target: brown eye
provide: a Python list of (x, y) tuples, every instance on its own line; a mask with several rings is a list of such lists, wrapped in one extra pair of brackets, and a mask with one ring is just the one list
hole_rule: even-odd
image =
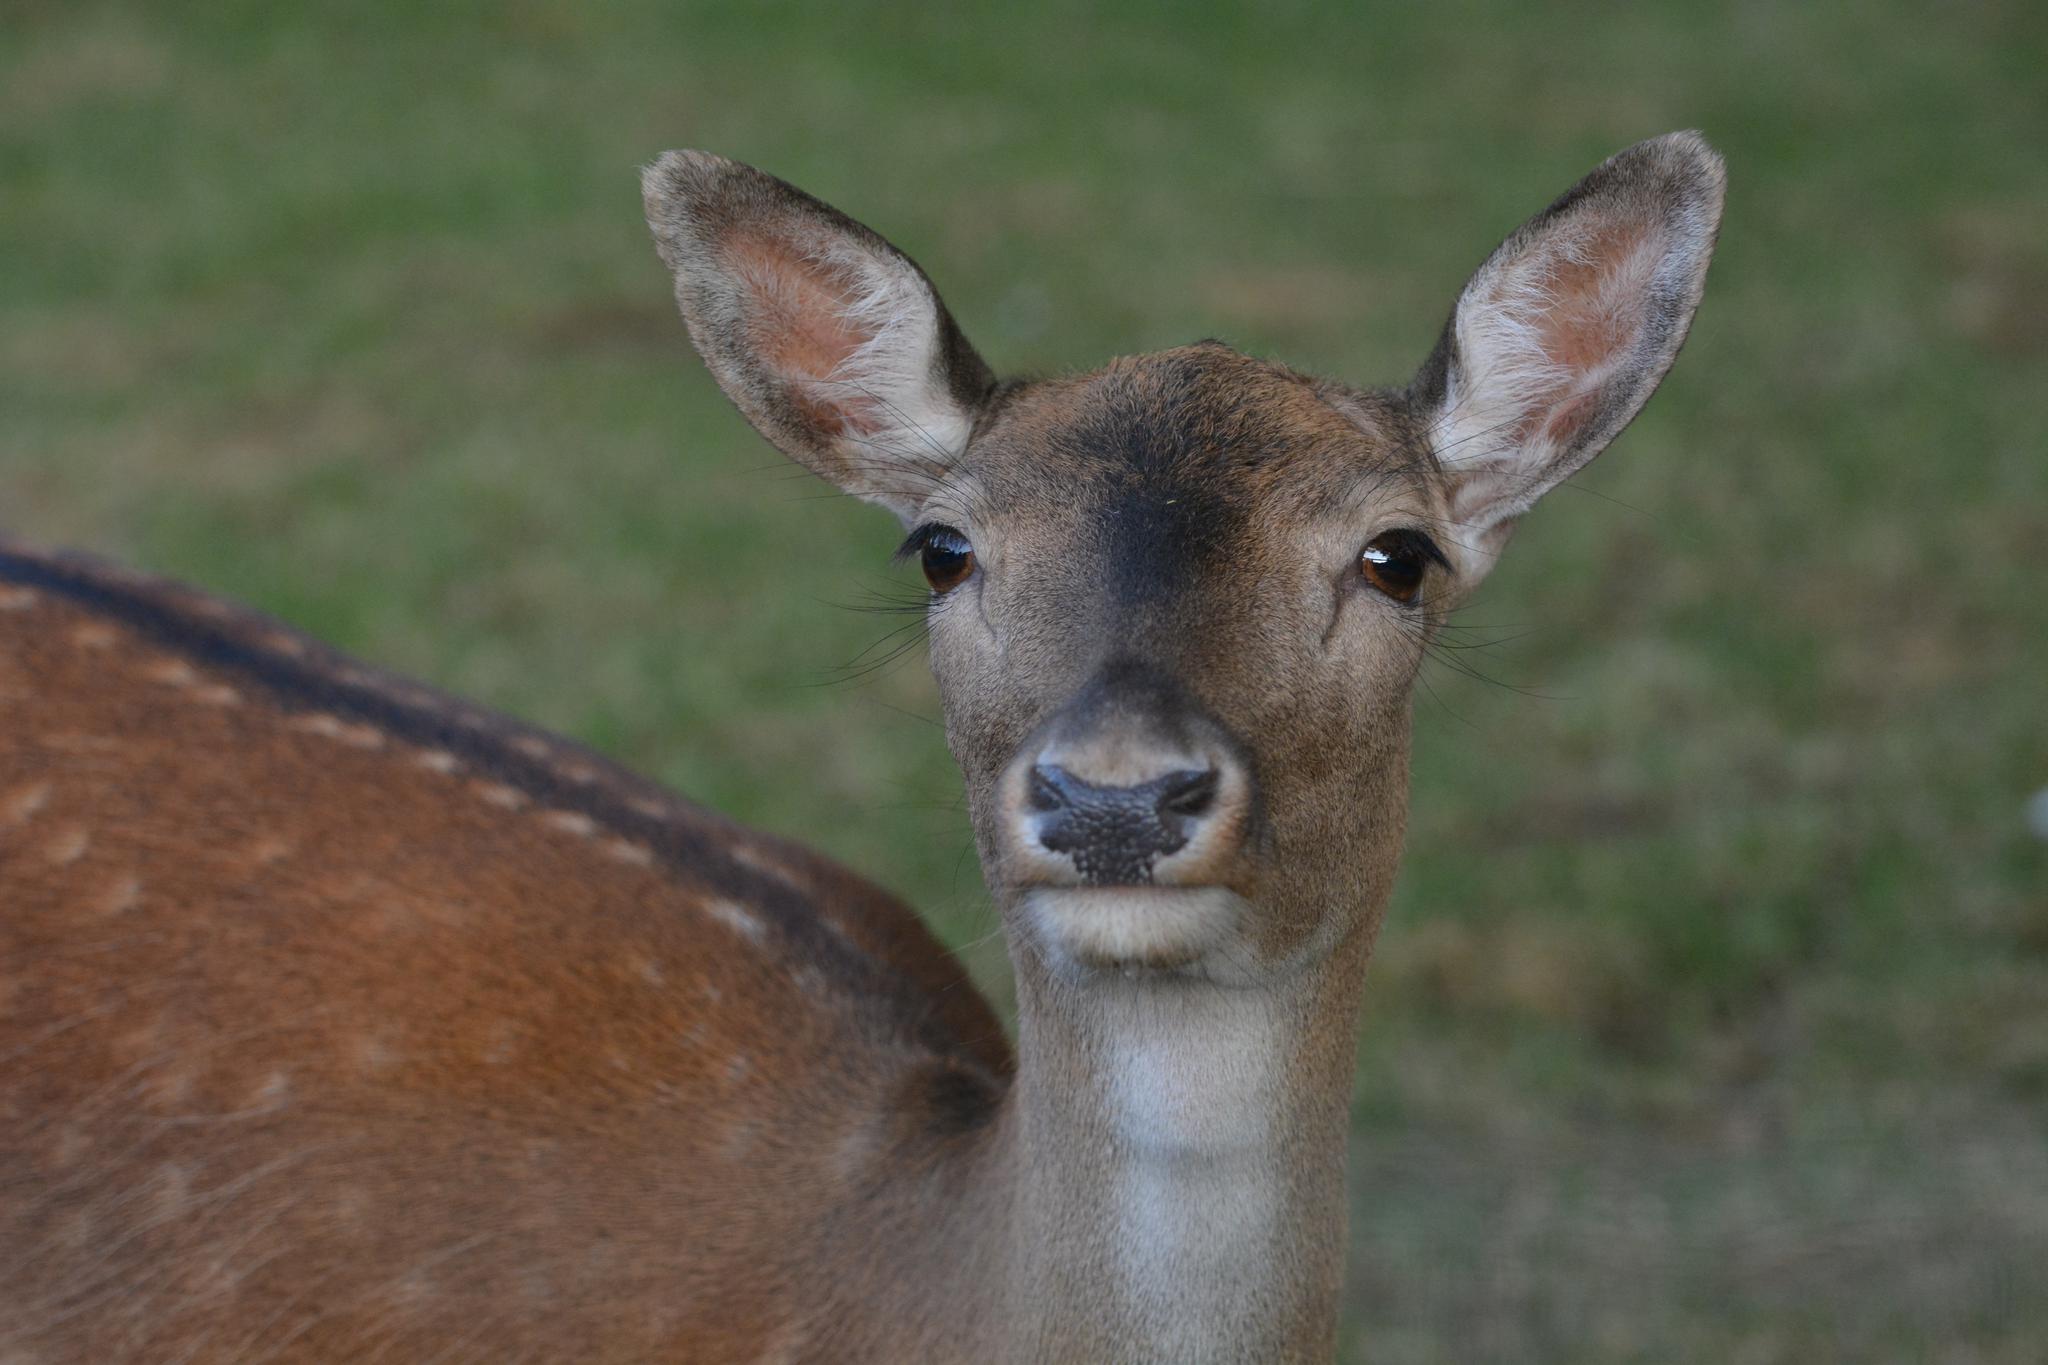
[(1361, 571), (1367, 582), (1387, 597), (1404, 605), (1413, 604), (1418, 598), (1428, 565), (1432, 562), (1444, 564), (1443, 555), (1425, 534), (1413, 530), (1395, 530), (1376, 536), (1361, 552)]
[(944, 594), (966, 580), (975, 568), (975, 557), (972, 547), (963, 535), (952, 527), (933, 525), (920, 528), (915, 537), (924, 576), (935, 594)]

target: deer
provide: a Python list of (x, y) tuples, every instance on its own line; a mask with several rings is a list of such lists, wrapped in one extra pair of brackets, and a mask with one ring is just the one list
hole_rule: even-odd
[(644, 171), (644, 209), (688, 332), (723, 392), (768, 442), (845, 492), (894, 513), (928, 584), (929, 657), (981, 864), (1016, 978), (1015, 1041), (963, 969), (906, 904), (798, 844), (738, 826), (580, 745), (369, 667), (248, 608), (76, 554), (0, 548), (0, 1360), (23, 1361), (1329, 1361), (1336, 1351), (1347, 1222), (1345, 1151), (1361, 1000), (1405, 834), (1413, 688), (1432, 638), (1495, 564), (1520, 516), (1614, 440), (1666, 374), (1690, 329), (1719, 227), (1725, 170), (1699, 134), (1674, 133), (1622, 150), (1506, 238), (1463, 287), (1433, 350), (1404, 387), (1355, 389), (1206, 341), (1055, 378), (998, 381), (912, 260), (863, 225), (767, 173), (702, 151), (667, 152)]

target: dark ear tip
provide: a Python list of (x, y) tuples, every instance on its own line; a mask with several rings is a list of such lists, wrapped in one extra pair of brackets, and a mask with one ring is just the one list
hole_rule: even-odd
[(709, 152), (691, 149), (665, 151), (642, 170), (643, 203), (649, 220), (657, 222), (682, 215), (690, 204), (701, 202), (723, 182), (729, 181), (747, 170), (741, 164)]
[(1641, 142), (1617, 155), (1609, 164), (1616, 170), (1666, 185), (1681, 194), (1702, 200), (1713, 216), (1718, 218), (1726, 186), (1726, 168), (1724, 159), (1698, 130), (1679, 130)]

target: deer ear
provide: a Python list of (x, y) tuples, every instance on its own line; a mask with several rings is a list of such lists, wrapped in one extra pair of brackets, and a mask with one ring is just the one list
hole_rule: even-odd
[(1720, 158), (1697, 133), (1680, 132), (1638, 144), (1604, 163), (1501, 244), (1465, 287), (1441, 339), (1410, 391), (1427, 423), (1434, 452), (1449, 477), (1451, 533), (1467, 583), (1485, 576), (1518, 518), (1547, 490), (1592, 460), (1634, 417), (1674, 361), (1698, 305), (1719, 222), (1726, 174)]
[(958, 457), (995, 382), (987, 367), (966, 341), (920, 268), (878, 235), (796, 188), (753, 168), (700, 151), (670, 151), (643, 172), (644, 209), (660, 255), (674, 275), (676, 296), (691, 337), (722, 389), (760, 433), (782, 451), (851, 494), (886, 505), (907, 521), (935, 476)]

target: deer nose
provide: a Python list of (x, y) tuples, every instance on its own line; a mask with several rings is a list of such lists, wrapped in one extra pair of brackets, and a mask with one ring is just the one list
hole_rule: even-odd
[(1149, 882), (1154, 862), (1185, 849), (1195, 828), (1214, 807), (1219, 778), (1217, 770), (1177, 770), (1135, 785), (1100, 785), (1083, 780), (1057, 764), (1034, 764), (1028, 779), (1028, 804), (1037, 815), (1034, 832), (1040, 848), (1069, 857), (1084, 881), (1092, 885)]
[(1018, 888), (1155, 885), (1184, 887), (1229, 886), (1241, 877), (1256, 800), (1249, 757), (1232, 735), (1162, 671), (1133, 660), (1115, 660), (1105, 666), (1021, 744), (998, 784), (996, 841), (1007, 879)]
[(1027, 771), (1018, 836), (1037, 856), (1034, 862), (1068, 865), (1058, 880), (1100, 886), (1206, 881), (1201, 873), (1236, 848), (1243, 783), (1231, 781), (1220, 766), (1173, 768), (1147, 780), (1125, 784), (1092, 782), (1044, 756)]

